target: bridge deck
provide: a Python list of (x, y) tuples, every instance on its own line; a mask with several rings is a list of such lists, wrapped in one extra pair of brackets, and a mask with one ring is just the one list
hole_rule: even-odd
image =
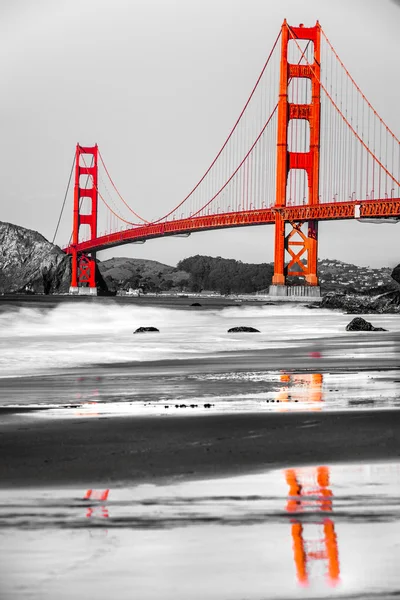
[(74, 249), (79, 252), (90, 252), (104, 250), (117, 246), (135, 242), (143, 242), (147, 240), (167, 236), (218, 229), (271, 224), (275, 223), (275, 216), (278, 210), (284, 220), (290, 222), (297, 222), (313, 220), (340, 220), (378, 218), (400, 218), (400, 198), (390, 198), (392, 199), (358, 200), (312, 205), (276, 208), (270, 208), (193, 217), (145, 225), (108, 234), (89, 240), (80, 242), (77, 246), (71, 245), (64, 249), (66, 253), (72, 253)]

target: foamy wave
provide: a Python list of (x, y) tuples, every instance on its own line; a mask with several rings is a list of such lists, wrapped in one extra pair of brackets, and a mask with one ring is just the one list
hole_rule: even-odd
[[(293, 345), (305, 339), (327, 337), (342, 333), (350, 317), (324, 310), (310, 310), (304, 307), (290, 305), (268, 306), (246, 306), (200, 311), (139, 305), (122, 305), (110, 301), (94, 303), (62, 303), (53, 308), (44, 305), (38, 308), (26, 307), (0, 312), (0, 376), (19, 375), (47, 372), (59, 368), (73, 368), (94, 363), (109, 364), (120, 362), (143, 361), (206, 356), (215, 356), (218, 352), (240, 351), (273, 348), (289, 342)], [(256, 327), (261, 333), (256, 334), (226, 333), (229, 328), (243, 325)], [(155, 334), (133, 335), (134, 330), (142, 326), (155, 326), (161, 331)]]

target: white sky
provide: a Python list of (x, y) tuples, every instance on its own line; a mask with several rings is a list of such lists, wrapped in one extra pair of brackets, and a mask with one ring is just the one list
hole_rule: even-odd
[[(91, 145), (97, 142), (116, 184), (135, 210), (145, 216), (155, 204), (161, 216), (180, 201), (207, 168), (236, 119), (264, 63), (285, 16), (291, 25), (314, 25), (317, 18), (355, 79), (383, 118), (398, 136), (400, 132), (399, 32), (400, 2), (391, 0), (0, 0), (0, 76), (1, 86), (0, 137), (0, 219), (37, 230), (52, 239), (64, 195), (76, 143)], [(264, 226), (194, 234), (188, 239), (151, 240), (144, 245), (124, 246), (99, 255), (100, 260), (111, 255), (150, 258), (171, 264), (196, 253), (236, 258), (246, 262), (268, 262), (273, 260), (273, 226)], [(394, 266), (400, 262), (399, 225), (369, 225), (350, 222), (320, 223), (320, 256), (361, 264)], [(72, 226), (72, 195), (56, 241), (61, 244), (68, 241)]]

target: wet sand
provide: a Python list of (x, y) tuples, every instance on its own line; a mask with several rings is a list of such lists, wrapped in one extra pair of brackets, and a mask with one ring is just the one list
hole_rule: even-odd
[(4, 488), (14, 486), (49, 486), (83, 484), (88, 487), (100, 483), (107, 486), (162, 481), (178, 478), (205, 478), (261, 471), (274, 468), (296, 465), (397, 459), (400, 455), (400, 410), (376, 410), (367, 411), (320, 413), (248, 414), (208, 415), (192, 417), (169, 415), (158, 417), (118, 416), (58, 418), (38, 417), (32, 414), (3, 414), (0, 426), (0, 485)]

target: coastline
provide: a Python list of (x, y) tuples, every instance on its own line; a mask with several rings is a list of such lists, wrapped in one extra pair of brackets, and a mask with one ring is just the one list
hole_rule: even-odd
[(241, 474), (297, 465), (319, 465), (327, 463), (398, 460), (400, 456), (400, 409), (367, 411), (312, 413), (303, 412), (291, 413), (210, 414), (193, 417), (169, 415), (157, 417), (136, 416), (76, 417), (70, 419), (44, 418), (20, 414), (17, 419), (5, 419), (0, 425), (0, 448), (3, 459), (0, 464), (0, 487), (46, 487), (77, 485), (90, 487), (98, 484), (107, 487), (147, 483), (157, 483), (179, 479), (199, 479)]

